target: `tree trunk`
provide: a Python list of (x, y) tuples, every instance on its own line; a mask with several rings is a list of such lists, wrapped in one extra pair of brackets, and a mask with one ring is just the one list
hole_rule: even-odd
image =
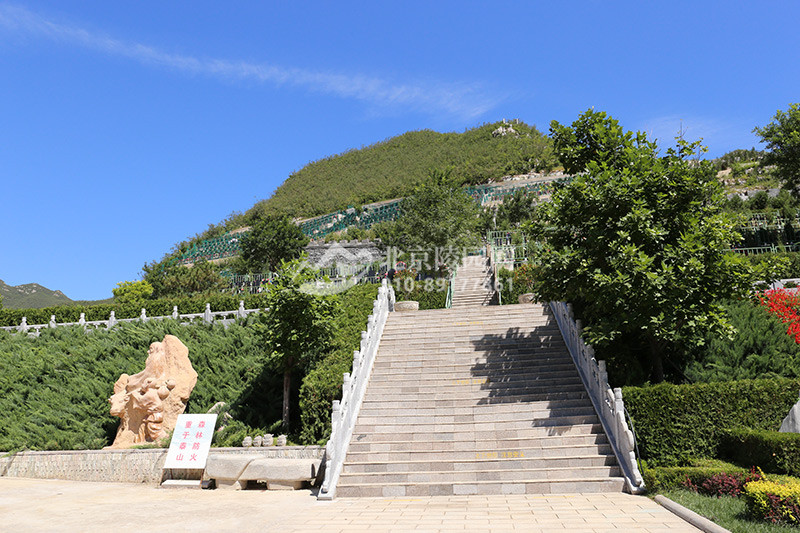
[(650, 353), (651, 371), (651, 383), (660, 383), (664, 381), (663, 361), (664, 347), (664, 343), (651, 337), (649, 340)]
[(283, 391), (283, 404), (282, 423), (284, 431), (288, 433), (289, 429), (290, 413), (290, 404), (289, 406), (290, 398), (291, 370), (285, 370), (284, 374)]

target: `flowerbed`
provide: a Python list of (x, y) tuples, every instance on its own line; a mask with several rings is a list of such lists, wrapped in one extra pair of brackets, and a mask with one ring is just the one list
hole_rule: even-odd
[(797, 310), (800, 305), (800, 293), (793, 291), (789, 291), (782, 289), (766, 290), (758, 295), (760, 304), (766, 308), (769, 313), (778, 318), (785, 324), (788, 325), (787, 334), (793, 337), (798, 344), (800, 344), (800, 315)]

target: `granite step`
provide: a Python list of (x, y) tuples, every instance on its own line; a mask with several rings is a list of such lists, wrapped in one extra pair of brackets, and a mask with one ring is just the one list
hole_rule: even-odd
[(624, 487), (624, 478), (618, 477), (590, 480), (575, 477), (565, 476), (566, 477), (541, 480), (524, 480), (509, 482), (487, 481), (463, 483), (433, 483), (429, 482), (407, 483), (377, 483), (357, 485), (349, 484), (345, 481), (341, 482), (337, 489), (337, 497), (414, 497), (468, 495), (528, 494), (602, 493), (609, 492), (621, 492)]
[(349, 450), (356, 457), (361, 453), (390, 452), (417, 452), (428, 451), (432, 452), (447, 451), (460, 452), (464, 451), (473, 452), (486, 449), (501, 450), (522, 450), (530, 448), (538, 450), (543, 454), (550, 453), (557, 456), (570, 453), (570, 449), (584, 449), (608, 444), (607, 437), (601, 431), (596, 433), (557, 435), (547, 435), (535, 437), (524, 437), (500, 439), (496, 437), (478, 441), (474, 437), (463, 440), (434, 441), (416, 440), (390, 441), (378, 440), (378, 435), (373, 435), (371, 439), (354, 440), (350, 445)]
[(544, 469), (553, 467), (588, 466), (613, 466), (617, 464), (610, 445), (599, 445), (594, 447), (554, 448), (550, 449), (490, 448), (462, 451), (443, 451), (435, 452), (424, 450), (379, 452), (371, 450), (366, 452), (353, 452), (353, 457), (348, 459), (345, 468), (348, 473), (403, 472), (434, 470), (484, 469), (490, 470), (514, 468), (521, 469)]

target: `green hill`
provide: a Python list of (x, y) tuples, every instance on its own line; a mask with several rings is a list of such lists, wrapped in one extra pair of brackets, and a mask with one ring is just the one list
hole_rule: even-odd
[(551, 141), (533, 126), (514, 120), (484, 124), (460, 133), (441, 133), (430, 130), (408, 132), (368, 146), (351, 150), (310, 163), (290, 176), (275, 191), (269, 199), (260, 201), (244, 213), (234, 213), (225, 220), (174, 246), (162, 259), (150, 265), (167, 264), (184, 253), (194, 244), (251, 224), (263, 214), (283, 214), (297, 218), (308, 218), (330, 213), (349, 207), (406, 196), (434, 170), (452, 170), (451, 175), (465, 185), (487, 183), (504, 176), (551, 170), (559, 164), (553, 154)]
[(557, 163), (552, 153), (550, 140), (533, 127), (521, 122), (514, 121), (506, 124), (502, 122), (487, 124), (459, 133), (440, 133), (430, 130), (409, 132), (363, 148), (328, 157), (310, 164), (290, 175), (268, 200), (260, 202), (244, 215), (247, 221), (260, 212), (283, 214), (295, 217), (309, 217), (332, 212), (350, 206), (358, 206), (372, 202), (405, 196), (434, 169), (442, 170), (452, 168), (452, 175), (466, 184), (485, 183), (503, 176), (553, 168)]
[(11, 286), (0, 280), (0, 294), (3, 298), (3, 307), (16, 309), (25, 308), (38, 308), (72, 304), (74, 302), (59, 290), (54, 291), (35, 283), (26, 284), (15, 286)]

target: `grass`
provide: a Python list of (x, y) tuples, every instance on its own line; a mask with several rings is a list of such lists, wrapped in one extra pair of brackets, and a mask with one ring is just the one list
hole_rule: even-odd
[(743, 499), (726, 496), (718, 497), (702, 495), (689, 490), (675, 489), (662, 492), (663, 495), (677, 503), (711, 520), (734, 533), (767, 533), (793, 531), (799, 531), (796, 526), (756, 521), (748, 519), (745, 514), (745, 505)]

